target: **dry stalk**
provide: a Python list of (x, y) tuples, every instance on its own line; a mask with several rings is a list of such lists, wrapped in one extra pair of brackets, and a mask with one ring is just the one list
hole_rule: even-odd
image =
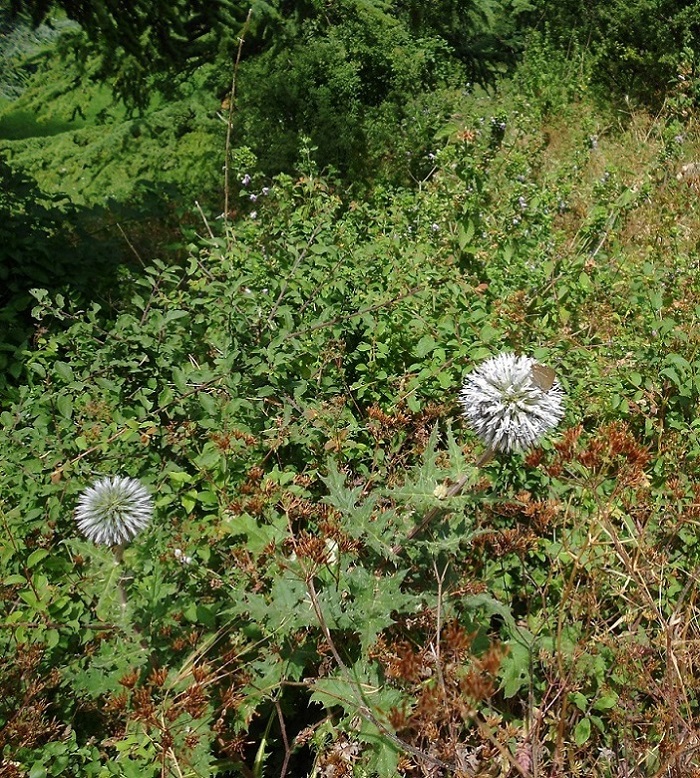
[(240, 36), (236, 59), (234, 65), (229, 100), (225, 149), (224, 180), (224, 185), (225, 189), (224, 194), (225, 198), (224, 207), (224, 224), (228, 223), (230, 204), (230, 154), (233, 119), (235, 103), (238, 73), (243, 46), (252, 15), (252, 8), (250, 8)]

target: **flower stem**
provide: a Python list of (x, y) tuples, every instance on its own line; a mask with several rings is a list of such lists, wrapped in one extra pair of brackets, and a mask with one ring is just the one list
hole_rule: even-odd
[(126, 590), (125, 583), (128, 577), (125, 573), (122, 566), (124, 549), (124, 544), (120, 544), (113, 547), (113, 551), (116, 563), (120, 568), (120, 574), (117, 585), (120, 605), (121, 605), (122, 613), (126, 613), (127, 604), (128, 600)]
[[(435, 518), (444, 513), (450, 511), (448, 507), (439, 506), (430, 510), (426, 515), (421, 523), (409, 531), (404, 542), (410, 540), (423, 531)], [(460, 477), (455, 483), (450, 486), (445, 495), (445, 499), (459, 495), (463, 490), (471, 475), (465, 474)], [(475, 464), (476, 468), (482, 467), (494, 457), (494, 448), (488, 447), (479, 458)], [(397, 554), (401, 552), (404, 543), (398, 543), (392, 547), (392, 553)]]

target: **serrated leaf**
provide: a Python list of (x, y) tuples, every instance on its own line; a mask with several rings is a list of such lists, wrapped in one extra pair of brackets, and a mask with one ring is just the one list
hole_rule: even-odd
[(253, 554), (259, 554), (273, 542), (277, 544), (281, 543), (287, 535), (286, 520), (283, 514), (277, 518), (275, 523), (259, 523), (253, 516), (244, 513), (237, 516), (228, 522), (229, 526), (229, 532), (233, 535), (246, 535), (248, 548)]
[(354, 630), (358, 632), (363, 650), (368, 651), (376, 641), (377, 636), (385, 629), (393, 624), (392, 611), (407, 612), (415, 601), (415, 596), (401, 591), (404, 573), (396, 574), (392, 576), (379, 576), (361, 566), (348, 571), (345, 577), (349, 592), (353, 597), (352, 605), (347, 614)]
[(358, 706), (357, 689), (345, 679), (337, 678), (322, 678), (317, 680), (313, 688), (314, 690), (310, 698), (311, 702), (319, 703), (327, 708), (332, 708), (341, 706), (347, 715), (355, 714)]

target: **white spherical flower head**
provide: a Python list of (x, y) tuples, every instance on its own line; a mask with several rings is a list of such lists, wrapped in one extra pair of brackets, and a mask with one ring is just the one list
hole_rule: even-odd
[(79, 528), (86, 537), (95, 543), (113, 546), (125, 544), (134, 538), (149, 523), (152, 513), (152, 500), (147, 490), (138, 480), (122, 477), (104, 477), (81, 493), (75, 512), (75, 518)]
[(504, 353), (486, 360), (468, 376), (459, 395), (459, 399), (469, 426), (491, 450), (508, 452), (525, 450), (536, 444), (545, 434), (559, 423), (564, 415), (563, 402), (564, 394), (551, 369), (538, 364), (533, 358)]

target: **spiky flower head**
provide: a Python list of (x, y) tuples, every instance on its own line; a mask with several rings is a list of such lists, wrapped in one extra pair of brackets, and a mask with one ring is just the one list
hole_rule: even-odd
[(541, 365), (532, 358), (511, 353), (503, 353), (485, 361), (467, 377), (460, 393), (459, 399), (469, 426), (491, 450), (508, 452), (525, 450), (536, 444), (546, 433), (557, 425), (564, 415), (563, 402), (563, 392), (551, 369)]
[(152, 500), (146, 488), (135, 478), (118, 477), (104, 477), (82, 492), (75, 509), (75, 518), (79, 528), (86, 537), (95, 543), (113, 546), (122, 545), (130, 541), (149, 523), (152, 513)]

